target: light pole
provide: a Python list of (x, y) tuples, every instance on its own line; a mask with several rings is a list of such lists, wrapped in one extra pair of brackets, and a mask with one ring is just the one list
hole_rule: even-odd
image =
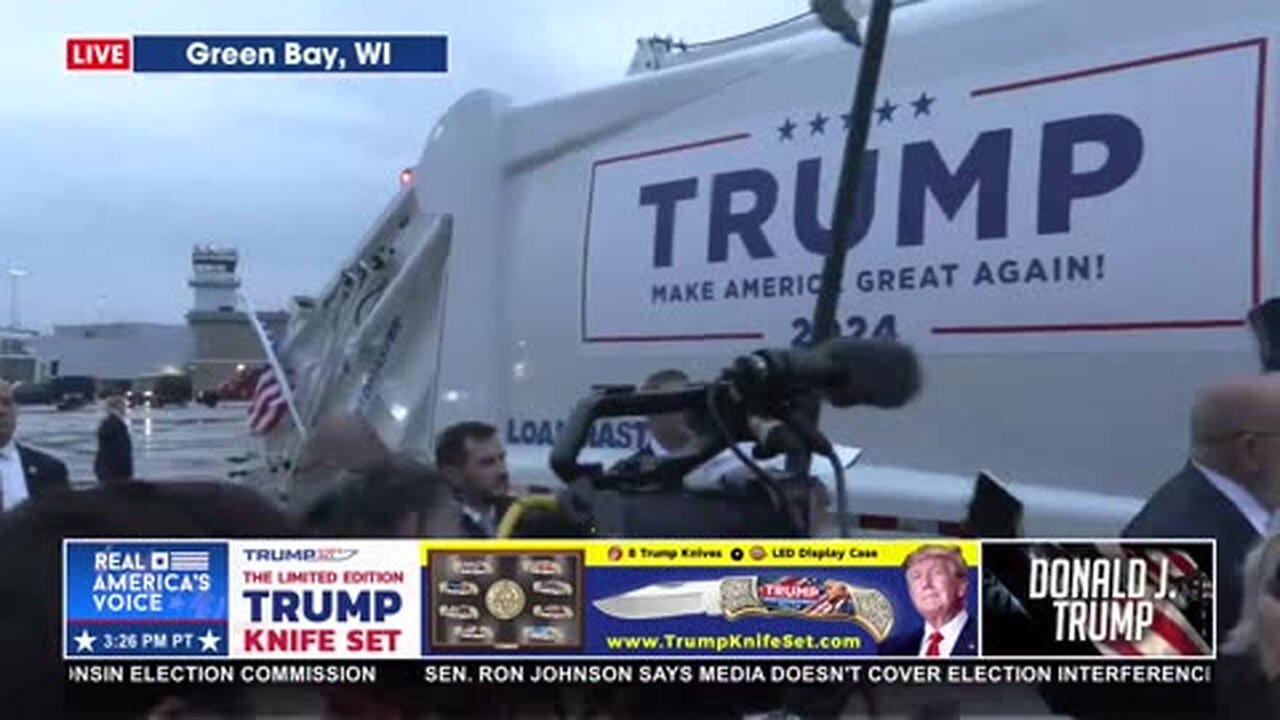
[(20, 321), (18, 301), (18, 280), (23, 277), (27, 276), (27, 271), (16, 268), (9, 268), (8, 272), (11, 279), (11, 298), (10, 302), (11, 316), (11, 327), (16, 330), (20, 328)]

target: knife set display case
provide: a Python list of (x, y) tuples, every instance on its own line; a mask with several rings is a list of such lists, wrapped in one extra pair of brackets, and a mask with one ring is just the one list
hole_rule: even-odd
[(428, 613), (432, 649), (580, 649), (583, 643), (582, 620), (582, 588), (583, 558), (581, 552), (515, 553), (432, 552), (429, 559), (431, 587)]

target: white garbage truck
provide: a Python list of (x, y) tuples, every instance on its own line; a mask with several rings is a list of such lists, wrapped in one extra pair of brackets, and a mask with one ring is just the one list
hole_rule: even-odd
[[(1025, 532), (1043, 536), (1112, 536), (1148, 495), (1185, 462), (1189, 404), (1197, 388), (1226, 374), (1258, 371), (1258, 355), (1245, 315), (1276, 287), (1276, 57), (1269, 42), (1280, 27), (1280, 6), (1266, 0), (1208, 3), (1185, 0), (924, 0), (896, 6), (874, 109), (837, 317), (844, 337), (898, 339), (917, 351), (925, 386), (906, 408), (823, 410), (822, 429), (836, 443), (862, 451), (848, 472), (850, 511), (862, 531), (932, 534), (963, 518), (979, 470), (1001, 477), (1025, 505)], [(861, 49), (809, 16), (737, 39), (693, 45), (643, 39), (628, 73), (615, 83), (525, 105), (489, 89), (466, 93), (431, 127), (421, 159), (328, 286), (299, 304), (278, 350), (304, 428), (331, 411), (362, 412), (393, 447), (429, 453), (435, 433), (456, 420), (483, 420), (501, 428), (515, 484), (556, 489), (547, 455), (571, 407), (595, 385), (638, 382), (652, 371), (674, 366), (696, 379), (713, 379), (734, 357), (756, 349), (807, 344), (822, 260), (832, 247), (831, 219)], [(592, 429), (591, 451), (603, 461), (625, 456), (645, 441), (643, 419), (614, 418)], [(299, 448), (301, 431), (286, 420), (266, 438), (273, 472), (280, 470)]]

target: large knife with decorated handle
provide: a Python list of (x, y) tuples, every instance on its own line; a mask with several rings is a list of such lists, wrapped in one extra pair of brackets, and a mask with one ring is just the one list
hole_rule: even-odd
[(645, 620), (694, 615), (721, 616), (731, 620), (754, 616), (770, 616), (853, 622), (865, 628), (878, 644), (888, 636), (894, 624), (893, 604), (880, 590), (855, 586), (843, 581), (794, 576), (771, 577), (753, 576), (732, 576), (718, 580), (657, 583), (595, 601), (593, 606), (609, 616), (626, 620)]

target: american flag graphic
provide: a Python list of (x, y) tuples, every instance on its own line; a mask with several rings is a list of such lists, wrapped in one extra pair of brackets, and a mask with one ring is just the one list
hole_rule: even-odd
[(150, 569), (154, 571), (195, 572), (208, 572), (210, 567), (210, 553), (206, 551), (156, 551), (151, 554), (151, 560)]
[(251, 432), (260, 435), (269, 434), (278, 426), (288, 412), (288, 408), (281, 382), (272, 368), (266, 367), (258, 379), (248, 413)]
[[(1095, 546), (1100, 555), (1121, 560), (1138, 559), (1143, 561), (1147, 568), (1146, 597), (1154, 602), (1155, 620), (1145, 638), (1138, 642), (1116, 641), (1094, 643), (1103, 654), (1114, 656), (1208, 656), (1213, 652), (1204, 638), (1204, 633), (1196, 628), (1188, 617), (1197, 615), (1190, 610), (1202, 601), (1207, 591), (1207, 577), (1188, 553), (1179, 549), (1144, 548), (1140, 546), (1099, 544)], [(1167, 564), (1169, 586), (1175, 589), (1175, 596), (1157, 601), (1154, 600), (1161, 578), (1162, 568)]]
[(179, 572), (185, 571), (198, 572), (208, 572), (210, 563), (209, 553), (205, 551), (170, 551), (169, 556), (169, 570)]

